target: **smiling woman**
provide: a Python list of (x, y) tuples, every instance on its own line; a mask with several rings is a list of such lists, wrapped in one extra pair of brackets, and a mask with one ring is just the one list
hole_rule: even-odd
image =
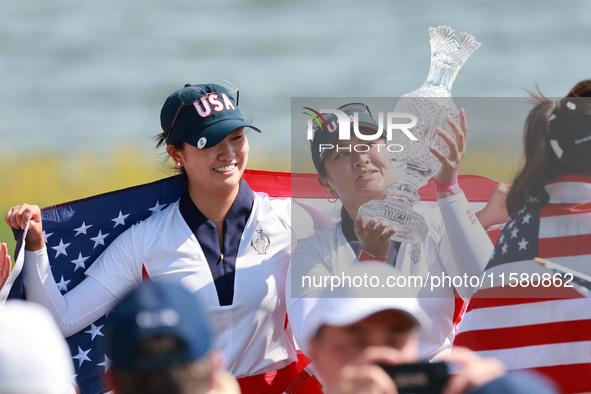
[[(158, 145), (166, 145), (166, 151), (185, 175), (188, 189), (178, 201), (121, 234), (104, 252), (86, 272), (87, 278), (63, 297), (50, 272), (39, 207), (27, 205), (16, 206), (9, 210), (6, 220), (10, 227), (23, 228), (27, 220), (32, 222), (27, 238), (25, 285), (28, 299), (43, 304), (51, 311), (65, 336), (74, 334), (104, 315), (129, 291), (142, 282), (144, 269), (152, 280), (164, 280), (182, 283), (203, 300), (215, 334), (214, 347), (224, 352), (228, 370), (238, 378), (243, 393), (282, 393), (296, 375), (296, 352), (291, 330), (286, 323), (285, 283), (293, 238), (291, 226), (291, 203), (289, 199), (272, 199), (266, 194), (253, 192), (242, 177), (248, 161), (249, 145), (244, 128), (258, 129), (244, 121), (238, 108), (237, 89), (223, 82), (200, 85), (186, 85), (169, 96), (161, 111), (162, 134), (158, 138)], [(114, 371), (122, 367), (113, 364)]]
[[(386, 195), (385, 187), (394, 181), (390, 172), (389, 162), (385, 145), (385, 137), (380, 137), (372, 141), (362, 140), (355, 136), (349, 140), (343, 141), (337, 139), (334, 143), (335, 147), (329, 150), (322, 161), (326, 176), (318, 176), (319, 183), (328, 190), (330, 195), (338, 196), (349, 213), (355, 216), (360, 205), (367, 201), (374, 199), (384, 199)], [(363, 128), (360, 132), (369, 132), (369, 128)], [(358, 153), (355, 149), (359, 146), (363, 146)]]

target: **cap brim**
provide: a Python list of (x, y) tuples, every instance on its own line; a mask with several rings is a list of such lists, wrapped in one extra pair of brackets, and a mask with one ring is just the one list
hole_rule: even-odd
[(354, 324), (370, 316), (379, 312), (390, 310), (402, 313), (415, 327), (423, 330), (431, 328), (431, 321), (428, 315), (419, 305), (411, 306), (394, 298), (321, 298), (316, 306), (308, 316), (309, 322), (302, 334), (303, 343), (298, 343), (302, 351), (309, 356), (309, 343), (317, 334), (321, 327), (326, 326), (342, 327)]
[(330, 310), (321, 321), (322, 325), (328, 325), (340, 327), (356, 323), (376, 313), (388, 310), (403, 312), (406, 317), (416, 326), (424, 328), (430, 326), (430, 319), (422, 309), (408, 308), (402, 303), (396, 301), (396, 299), (380, 298), (374, 298), (370, 299), (364, 298), (358, 299), (343, 299), (342, 307), (338, 307)]
[[(261, 131), (256, 127), (241, 119), (226, 119), (212, 125), (198, 133), (196, 133), (183, 139), (186, 142), (201, 149), (211, 148), (219, 143), (230, 134), (236, 130), (245, 127), (253, 129), (260, 133)], [(203, 138), (205, 138), (206, 144), (199, 147), (199, 141)]]

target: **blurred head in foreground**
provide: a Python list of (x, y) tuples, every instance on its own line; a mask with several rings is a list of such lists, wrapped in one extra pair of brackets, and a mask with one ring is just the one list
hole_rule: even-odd
[(42, 306), (18, 300), (7, 301), (5, 309), (0, 310), (0, 394), (58, 394), (75, 393), (73, 382), (74, 369), (68, 346), (52, 317)]
[[(393, 394), (398, 392), (395, 382), (378, 364), (394, 365), (418, 362), (418, 330), (430, 328), (430, 318), (420, 306), (417, 298), (407, 297), (403, 298), (373, 297), (381, 294), (392, 293), (392, 289), (355, 286), (325, 290), (308, 316), (310, 323), (304, 335), (308, 346), (304, 349), (314, 362), (315, 370), (323, 384), (325, 393), (353, 394), (364, 392)], [(553, 384), (538, 375), (519, 373), (508, 374), (500, 361), (491, 357), (483, 358), (466, 348), (455, 348), (444, 357), (446, 362), (455, 368), (442, 390), (447, 394), (483, 394), (496, 393), (519, 394), (530, 393), (557, 394)], [(399, 274), (394, 267), (383, 263), (366, 262), (352, 266), (345, 275), (364, 277), (378, 276), (382, 280)], [(406, 381), (411, 385), (417, 382)]]
[[(333, 290), (327, 289), (322, 294), (317, 304), (308, 317), (311, 321), (308, 331), (304, 334), (308, 342), (308, 352), (315, 364), (325, 387), (330, 388), (336, 384), (343, 368), (348, 364), (366, 354), (383, 355), (393, 362), (398, 363), (416, 362), (418, 355), (418, 329), (430, 326), (430, 319), (420, 306), (416, 298), (367, 298), (370, 290), (364, 287), (340, 287)], [(351, 276), (367, 274), (385, 278), (391, 275), (397, 275), (394, 267), (381, 263), (363, 263), (346, 273)]]
[(108, 320), (105, 331), (107, 352), (113, 363), (107, 374), (107, 382), (118, 394), (143, 393), (182, 394), (221, 393), (238, 393), (237, 382), (221, 369), (222, 360), (218, 352), (212, 349), (212, 338), (208, 318), (204, 309), (196, 296), (179, 284), (159, 282), (149, 282), (140, 286), (124, 297), (114, 310), (114, 315)]

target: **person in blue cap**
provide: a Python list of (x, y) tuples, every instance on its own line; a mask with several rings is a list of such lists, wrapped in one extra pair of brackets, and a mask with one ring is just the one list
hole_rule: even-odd
[(223, 351), (229, 372), (238, 378), (243, 393), (280, 393), (297, 375), (297, 354), (290, 326), (286, 324), (285, 284), (293, 237), (291, 225), (291, 201), (287, 199), (271, 199), (267, 194), (253, 192), (242, 176), (248, 162), (249, 144), (246, 134), (246, 128), (258, 129), (245, 121), (238, 107), (238, 90), (226, 81), (211, 84), (187, 85), (171, 94), (166, 100), (161, 111), (162, 132), (157, 138), (186, 178), (187, 190), (179, 200), (146, 220), (133, 226), (116, 239), (86, 272), (87, 278), (72, 291), (62, 296), (51, 274), (44, 242), (40, 211), (37, 206), (23, 205), (12, 208), (5, 218), (9, 226), (20, 229), (29, 219), (32, 224), (27, 235), (25, 263), (27, 267), (24, 280), (28, 299), (44, 305), (52, 312), (65, 337), (76, 333), (109, 311), (129, 290), (142, 283), (142, 266), (153, 281), (163, 279), (182, 283), (199, 295), (211, 320), (215, 347)]
[(115, 308), (105, 327), (106, 351), (111, 360), (111, 366), (105, 375), (109, 386), (113, 388), (116, 394), (160, 394), (189, 393), (193, 394), (218, 393), (232, 394), (239, 393), (239, 388), (235, 379), (228, 373), (222, 369), (220, 356), (214, 348), (209, 318), (197, 296), (176, 282), (148, 282), (131, 291)]

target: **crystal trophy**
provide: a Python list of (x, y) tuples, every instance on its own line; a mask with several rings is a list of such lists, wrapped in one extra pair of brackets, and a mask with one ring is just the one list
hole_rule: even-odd
[(431, 62), (428, 77), (420, 88), (402, 96), (396, 105), (395, 112), (413, 113), (417, 119), (417, 125), (410, 130), (418, 141), (412, 141), (402, 133), (392, 141), (401, 145), (405, 148), (400, 152), (389, 153), (390, 170), (395, 182), (386, 188), (387, 198), (383, 200), (372, 200), (362, 205), (357, 213), (366, 220), (372, 218), (380, 222), (385, 222), (396, 231), (392, 238), (396, 241), (405, 242), (415, 245), (423, 241), (428, 233), (428, 227), (423, 217), (414, 210), (413, 206), (420, 198), (417, 190), (426, 184), (430, 178), (440, 170), (442, 164), (428, 149), (429, 145), (437, 148), (446, 155), (450, 152), (446, 143), (436, 132), (437, 126), (456, 138), (446, 120), (448, 116), (459, 121), (459, 112), (451, 97), (451, 89), (458, 72), (468, 58), (480, 45), (471, 34), (464, 33), (458, 34), (448, 26), (430, 27)]

